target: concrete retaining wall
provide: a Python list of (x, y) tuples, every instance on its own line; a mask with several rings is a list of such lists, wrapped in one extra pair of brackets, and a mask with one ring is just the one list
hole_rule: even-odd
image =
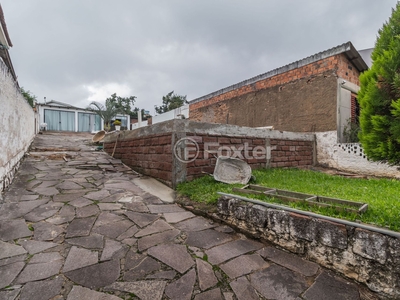
[(197, 177), (204, 176), (204, 172), (213, 173), (217, 156), (228, 156), (243, 159), (254, 169), (264, 167), (291, 167), (311, 165), (315, 163), (314, 134), (295, 133), (236, 126), (196, 122), (188, 120), (172, 120), (129, 131), (124, 131), (107, 136), (104, 141), (104, 150), (111, 155), (115, 149), (114, 157), (119, 158), (126, 164), (140, 173), (154, 177), (173, 187), (178, 183), (191, 180)]
[(365, 284), (372, 290), (393, 299), (400, 299), (400, 239), (387, 235), (355, 227), (345, 225), (303, 215), (252, 204), (235, 198), (222, 196), (218, 202), (218, 216), (226, 222), (232, 225), (293, 252), (305, 257), (310, 260), (341, 273), (346, 276)]
[(0, 143), (1, 147), (0, 156), (0, 192), (9, 186), (13, 178), (22, 158), (28, 149), (35, 135), (36, 122), (35, 118), (35, 114), (32, 108), (21, 94), (17, 85), (5, 64), (0, 59)]

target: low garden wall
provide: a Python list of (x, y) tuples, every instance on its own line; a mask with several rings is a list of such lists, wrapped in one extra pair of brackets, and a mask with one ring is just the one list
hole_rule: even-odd
[(104, 140), (104, 150), (109, 154), (121, 160), (136, 171), (156, 178), (173, 187), (181, 182), (189, 181), (206, 173), (213, 174), (217, 156), (226, 156), (239, 158), (247, 162), (253, 169), (269, 167), (292, 167), (312, 165), (315, 163), (315, 136), (311, 134), (286, 132), (229, 125), (204, 123), (187, 120), (172, 120), (129, 131), (124, 131), (108, 134)]
[(300, 255), (323, 266), (336, 271), (348, 277), (365, 284), (372, 290), (391, 299), (400, 299), (400, 234), (392, 231), (393, 235), (381, 233), (356, 226), (347, 225), (316, 217), (312, 217), (297, 213), (267, 207), (247, 202), (233, 196), (222, 196), (218, 201), (218, 217), (229, 224), (253, 235), (269, 241), (283, 248)]

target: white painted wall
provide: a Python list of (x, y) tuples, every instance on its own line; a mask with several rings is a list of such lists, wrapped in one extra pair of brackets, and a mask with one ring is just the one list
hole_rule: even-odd
[(155, 116), (152, 117), (152, 124), (154, 124), (170, 120), (175, 119), (179, 119), (183, 118), (179, 115), (183, 115), (185, 119), (186, 118), (189, 118), (189, 104), (185, 105), (184, 105), (178, 108), (159, 115)]
[(18, 87), (5, 64), (0, 59), (0, 150), (0, 192), (4, 190), (11, 182), (19, 165), (21, 160), (34, 138), (37, 119), (35, 121), (35, 114), (32, 108), (21, 94)]
[(337, 143), (337, 131), (330, 131), (328, 132), (324, 132), (316, 133), (317, 147), (317, 160), (319, 164), (338, 169), (343, 171), (352, 172), (365, 175), (382, 176), (400, 178), (400, 172), (396, 167), (383, 163), (369, 161), (365, 155), (361, 146), (357, 143), (350, 144), (344, 143)]

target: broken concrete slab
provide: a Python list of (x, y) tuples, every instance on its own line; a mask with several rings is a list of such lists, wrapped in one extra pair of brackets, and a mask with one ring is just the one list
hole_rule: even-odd
[(187, 247), (183, 245), (171, 244), (165, 244), (157, 246), (148, 249), (148, 255), (149, 255), (161, 261), (176, 270), (180, 273), (183, 274), (195, 264), (191, 256), (187, 251)]

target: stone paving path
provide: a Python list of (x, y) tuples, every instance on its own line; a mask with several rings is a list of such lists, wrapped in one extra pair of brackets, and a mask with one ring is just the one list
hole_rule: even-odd
[[(67, 155), (32, 151), (22, 165), (10, 189), (4, 194), (0, 209), (0, 299), (42, 300), (47, 299), (99, 299), (103, 300), (124, 299), (156, 300), (161, 299), (229, 300), (272, 299), (373, 299), (364, 295), (362, 287), (338, 277), (313, 263), (254, 240), (247, 238), (228, 227), (192, 213), (175, 204), (167, 203), (141, 189), (132, 182), (139, 176), (119, 161), (102, 152), (91, 151), (90, 147), (73, 145), (75, 152), (66, 150)], [(46, 135), (36, 138), (46, 140)]]

